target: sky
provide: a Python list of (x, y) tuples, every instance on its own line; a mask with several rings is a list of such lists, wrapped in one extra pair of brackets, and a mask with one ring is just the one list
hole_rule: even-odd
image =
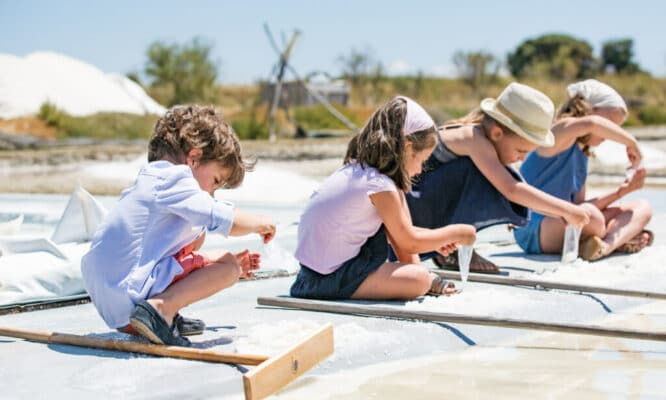
[(148, 45), (156, 41), (185, 44), (196, 36), (213, 45), (213, 58), (219, 65), (219, 81), (226, 84), (247, 83), (268, 78), (277, 58), (264, 33), (263, 24), (267, 23), (280, 42), (295, 29), (302, 31), (291, 58), (291, 65), (302, 75), (320, 70), (337, 76), (341, 70), (340, 56), (349, 54), (352, 49), (371, 53), (391, 75), (411, 74), (421, 71), (427, 75), (456, 76), (451, 56), (457, 51), (486, 51), (503, 58), (523, 41), (547, 33), (564, 33), (588, 41), (599, 56), (604, 40), (633, 37), (636, 62), (655, 76), (666, 76), (666, 2), (660, 1), (540, 1), (482, 0), (449, 2), (444, 0), (374, 1), (239, 0), (225, 1), (118, 0), (114, 1), (66, 0), (59, 1), (15, 0), (0, 0), (0, 52), (21, 56), (37, 51), (59, 52), (92, 64), (106, 72), (143, 72)]

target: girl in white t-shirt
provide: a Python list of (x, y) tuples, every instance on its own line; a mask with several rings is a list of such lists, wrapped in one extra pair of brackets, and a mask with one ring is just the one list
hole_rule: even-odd
[[(452, 284), (431, 273), (419, 263), (418, 253), (438, 251), (445, 255), (454, 250), (457, 244), (470, 245), (476, 240), (474, 226), (458, 224), (436, 229), (414, 228), (405, 200), (405, 192), (409, 191), (412, 177), (422, 172), (422, 163), (429, 158), (437, 142), (435, 124), (425, 110), (413, 100), (400, 96), (393, 99), (374, 112), (367, 124), (349, 143), (344, 165), (324, 181), (312, 197), (300, 220), (296, 256), (301, 264), (301, 269), (291, 289), (291, 296), (324, 299), (412, 299), (430, 292), (436, 294), (452, 294), (455, 290)], [(397, 244), (399, 262), (387, 262), (389, 243)]]

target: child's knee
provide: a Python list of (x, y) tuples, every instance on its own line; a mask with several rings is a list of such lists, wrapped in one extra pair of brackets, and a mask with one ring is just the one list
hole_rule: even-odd
[(603, 238), (606, 234), (606, 223), (605, 218), (602, 212), (595, 206), (588, 203), (580, 205), (583, 207), (589, 212), (590, 218), (590, 222), (586, 225), (584, 229), (584, 233), (588, 235), (595, 235)]
[(414, 278), (414, 283), (413, 288), (414, 290), (413, 297), (416, 297), (424, 295), (430, 290), (432, 284), (433, 276), (426, 268), (420, 267), (416, 272)]
[(645, 220), (645, 223), (649, 222), (652, 217), (653, 213), (653, 209), (651, 205), (647, 200), (642, 199), (638, 199), (633, 202), (632, 207), (637, 215), (641, 218)]

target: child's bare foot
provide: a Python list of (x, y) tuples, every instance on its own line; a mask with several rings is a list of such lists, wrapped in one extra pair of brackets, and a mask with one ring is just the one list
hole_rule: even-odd
[(616, 249), (616, 252), (625, 253), (636, 253), (649, 246), (652, 244), (654, 236), (651, 230), (642, 230), (641, 232), (624, 244), (620, 246)]

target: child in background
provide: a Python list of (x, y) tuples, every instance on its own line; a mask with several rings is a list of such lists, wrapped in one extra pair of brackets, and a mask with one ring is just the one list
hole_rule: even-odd
[[(528, 86), (512, 82), (497, 99), (487, 98), (481, 102), (480, 109), (459, 120), (450, 122), (439, 130), (437, 146), (425, 167), (426, 171), (415, 184), (407, 199), (414, 225), (427, 228), (435, 228), (454, 223), (473, 224), (477, 230), (498, 224), (526, 225), (528, 218), (528, 207), (545, 214), (563, 218), (569, 223), (580, 226), (589, 223), (588, 212), (583, 208), (552, 196), (524, 182), (509, 165), (526, 158), (527, 154), (538, 146), (552, 146), (553, 136), (550, 131), (554, 110), (551, 100), (542, 93)], [(497, 273), (499, 267), (473, 252), (469, 271), (488, 273)], [(449, 269), (458, 269), (457, 258), (454, 254), (444, 257), (435, 253), (421, 254), (422, 259), (434, 257), (436, 265)]]
[[(300, 220), (296, 256), (302, 267), (291, 289), (291, 296), (320, 299), (413, 299), (426, 293), (449, 294), (454, 292), (453, 285), (433, 274), (419, 264), (415, 253), (434, 250), (447, 254), (454, 249), (456, 244), (469, 245), (475, 241), (475, 229), (468, 225), (453, 225), (433, 230), (416, 228), (412, 224), (403, 193), (410, 190), (411, 178), (421, 172), (423, 162), (429, 157), (436, 143), (436, 130), (433, 120), (420, 105), (405, 97), (396, 97), (375, 111), (361, 132), (350, 141), (343, 166), (325, 180), (313, 195)], [(402, 262), (387, 262), (388, 243), (400, 245)]]
[[(646, 173), (645, 168), (639, 168), (642, 158), (636, 139), (621, 127), (627, 116), (627, 108), (623, 99), (613, 88), (599, 81), (591, 79), (570, 85), (567, 89), (568, 100), (558, 113), (558, 118), (552, 128), (555, 135), (555, 144), (551, 147), (541, 147), (528, 157), (520, 169), (527, 182), (557, 197), (573, 204), (579, 204), (590, 212), (591, 218), (581, 232), (580, 256), (587, 260), (595, 260), (610, 254), (614, 251), (631, 253), (639, 251), (652, 243), (653, 235), (651, 231), (644, 229), (653, 214), (648, 201), (637, 199), (611, 207), (614, 202), (643, 186)], [(606, 138), (626, 146), (627, 156), (635, 173), (627, 179), (613, 192), (586, 200), (586, 183), (589, 149), (602, 143)], [(556, 253), (561, 251), (566, 223), (557, 218), (535, 214), (527, 227), (515, 230), (514, 234), (520, 246), (528, 253)]]
[(98, 229), (92, 241), (90, 250), (83, 256), (81, 265), (85, 286), (96, 308), (109, 327), (130, 333), (139, 333), (154, 343), (189, 347), (190, 342), (181, 335), (199, 333), (203, 330), (203, 322), (180, 317), (179, 310), (192, 303), (207, 297), (233, 284), (241, 277), (251, 276), (253, 270), (259, 268), (259, 256), (246, 250), (235, 255), (227, 252), (205, 254), (198, 251), (207, 231), (236, 236), (258, 232), (266, 243), (274, 237), (275, 227), (270, 219), (242, 212), (229, 203), (216, 201), (213, 197), (215, 189), (238, 187), (243, 180), (245, 172), (253, 166), (242, 159), (239, 140), (219, 113), (212, 106), (174, 106), (157, 122), (149, 143), (148, 164), (140, 171), (134, 184), (123, 192), (119, 201)]

